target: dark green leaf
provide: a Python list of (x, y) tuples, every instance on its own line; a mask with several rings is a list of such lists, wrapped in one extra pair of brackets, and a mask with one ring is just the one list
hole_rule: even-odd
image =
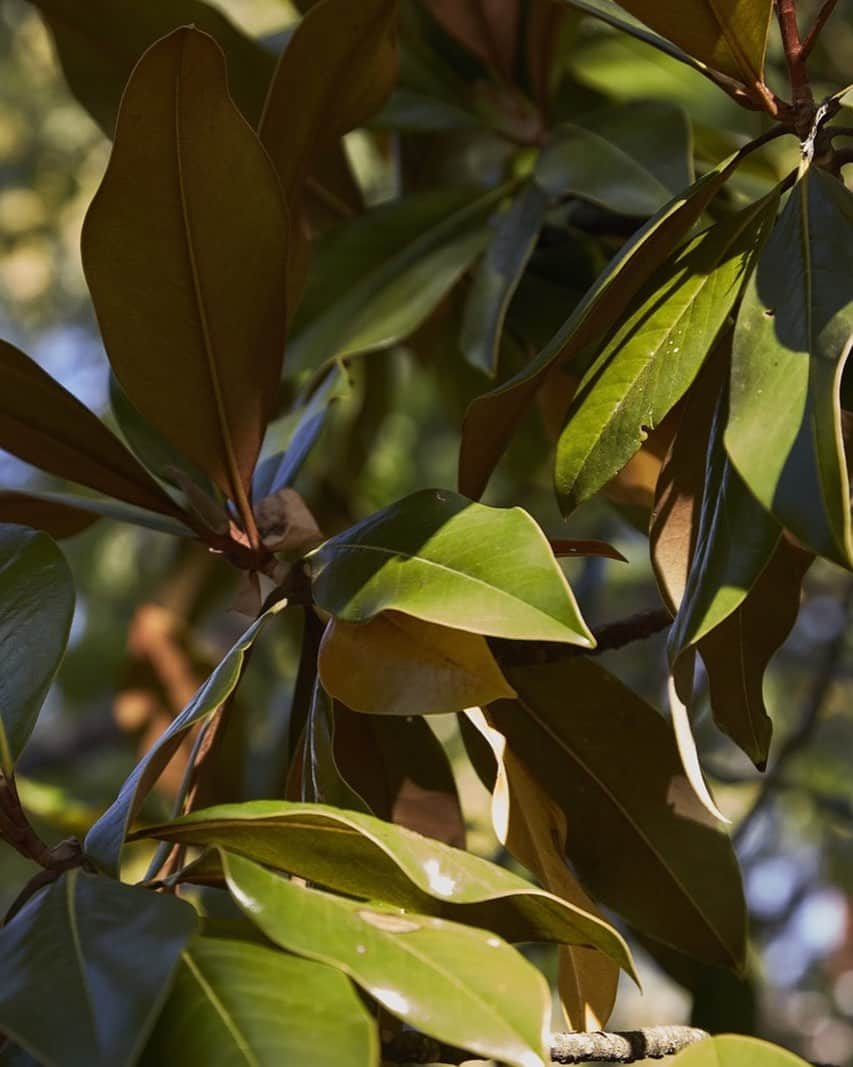
[[(9, 924), (0, 929), (0, 950), (4, 963), (0, 989), (0, 1030), (51, 1067), (90, 1067), (94, 1064), (126, 1065), (135, 1062), (165, 998), (182, 950), (196, 927), (196, 914), (190, 905), (174, 898), (84, 873), (76, 868), (31, 899)], [(46, 1015), (45, 985), (56, 991)]]
[(86, 217), (83, 234), (84, 266), (112, 367), (134, 406), (167, 440), (204, 471), (246, 514), (248, 488), (266, 424), (274, 409), (284, 345), (287, 219), (277, 178), (264, 150), (228, 95), (223, 54), (210, 37), (187, 27), (156, 43), (138, 64), (124, 96), (109, 168)]
[(72, 576), (64, 557), (48, 535), (22, 526), (0, 524), (0, 770), (9, 775), (29, 738), (48, 690), (63, 657), (73, 615), (75, 598)]
[(184, 952), (175, 983), (142, 1057), (142, 1067), (159, 1067), (171, 1063), (203, 1064), (207, 1067), (229, 1067), (236, 1063), (265, 1067), (378, 1067), (378, 1040), (375, 1023), (348, 981), (339, 971), (262, 946), (238, 940), (199, 938)]
[(757, 499), (809, 549), (849, 568), (853, 566), (849, 487), (841, 434), (839, 388), (853, 333), (853, 245), (849, 240), (853, 218), (853, 195), (836, 179), (813, 167), (803, 170), (746, 289), (736, 328), (732, 363), (730, 413), (724, 442), (735, 467)]
[(85, 839), (86, 853), (96, 864), (109, 873), (116, 873), (128, 823), (191, 727), (211, 716), (234, 690), (239, 680), (246, 654), (268, 619), (286, 606), (286, 601), (279, 601), (262, 614), (234, 645), (190, 702), (140, 761), (123, 785), (115, 801), (91, 829)]
[(567, 853), (585, 888), (601, 903), (619, 913), (633, 926), (649, 936), (706, 962), (741, 967), (746, 948), (746, 916), (739, 870), (730, 842), (694, 795), (684, 775), (671, 730), (660, 715), (608, 673), (583, 656), (543, 666), (505, 669), (520, 697), (490, 706), (489, 719), (562, 809), (568, 820)]
[(503, 509), (484, 507), (448, 491), (424, 490), (386, 508), (325, 543), (307, 557), (316, 602), (327, 611), (350, 622), (364, 621), (385, 610), (395, 610), (430, 622), (492, 636), (532, 640), (553, 640), (589, 646), (593, 640), (579, 613), (574, 598), (539, 526), (521, 508)]
[(500, 938), (481, 930), (430, 917), (385, 910), (300, 886), (233, 854), (222, 855), (229, 887), (238, 904), (269, 938), (290, 952), (327, 963), (345, 972), (391, 1014), (442, 1041), (516, 1067), (542, 1067), (550, 1012), (550, 998), (546, 983), (538, 971)]
[(384, 901), (392, 905), (498, 931), (509, 941), (543, 941), (595, 945), (633, 974), (631, 956), (620, 935), (602, 919), (537, 887), (514, 874), (472, 854), (365, 814), (318, 805), (269, 800), (206, 809), (136, 833), (185, 844), (219, 846), (349, 895)]
[(544, 222), (549, 200), (547, 193), (534, 180), (526, 183), (506, 211), (493, 220), (494, 231), (480, 264), (474, 274), (473, 286), (467, 300), (461, 335), (461, 346), (467, 361), (492, 377), (496, 374), (501, 337), (508, 306), (532, 254)]

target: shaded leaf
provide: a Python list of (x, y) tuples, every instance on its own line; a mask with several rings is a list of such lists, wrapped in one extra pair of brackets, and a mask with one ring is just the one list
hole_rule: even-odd
[(720, 1036), (710, 1037), (683, 1050), (672, 1060), (673, 1067), (807, 1067), (806, 1061), (786, 1050), (767, 1042), (750, 1037), (724, 1034)]
[(9, 776), (34, 727), (43, 702), (64, 654), (74, 611), (75, 597), (72, 575), (63, 555), (48, 535), (22, 526), (0, 524), (0, 769)]
[(269, 801), (256, 801), (193, 812), (176, 820), (136, 832), (133, 837), (151, 836), (179, 843), (221, 847), (343, 893), (497, 931), (509, 941), (552, 941), (597, 946), (633, 974), (632, 959), (620, 935), (602, 919), (533, 885), (514, 874), (472, 854), (364, 814), (319, 805)]
[(58, 540), (78, 534), (97, 521), (97, 516), (75, 506), (22, 491), (2, 490), (0, 494), (0, 523), (22, 525), (43, 531)]
[(147, 0), (143, 5), (134, 0), (88, 0), (84, 8), (73, 0), (32, 0), (52, 31), (61, 64), (71, 90), (108, 137), (112, 137), (121, 98), (134, 66), (149, 46), (178, 27), (192, 25), (214, 37), (226, 55), (235, 101), (249, 121), (254, 123), (259, 116), (274, 67), (274, 59), (259, 45), (246, 36), (217, 8), (200, 0)]
[(287, 374), (318, 369), (333, 358), (389, 346), (416, 330), (485, 247), (488, 239), (487, 218), (506, 193), (505, 188), (486, 191), (468, 188), (436, 189), (372, 208), (356, 219), (329, 232), (318, 243), (304, 300), (294, 321), (288, 351)]
[(97, 417), (25, 354), (7, 342), (0, 340), (0, 446), (19, 458), (61, 478), (81, 483), (108, 495), (149, 510), (176, 517), (181, 517), (181, 511), (131, 454)]
[(853, 195), (837, 180), (813, 167), (802, 171), (746, 289), (736, 327), (732, 362), (730, 410), (724, 443), (736, 469), (758, 500), (809, 549), (849, 568), (853, 566), (849, 489), (841, 431), (839, 388), (853, 333), (853, 252), (847, 238), (853, 217)]
[(480, 496), (521, 418), (554, 365), (567, 362), (610, 330), (635, 295), (695, 223), (736, 165), (738, 158), (734, 157), (707, 174), (653, 217), (626, 243), (551, 340), (528, 366), (503, 385), (473, 401), (466, 412), (459, 461), (459, 490), (474, 499)]
[[(558, 125), (537, 161), (534, 172), (536, 181), (554, 197), (572, 196), (588, 200), (620, 215), (652, 216), (692, 182), (690, 130), (685, 113), (681, 108), (665, 103), (642, 101), (596, 112), (587, 119)], [(655, 129), (654, 144), (648, 139), (648, 129)]]
[(395, 610), (429, 622), (491, 636), (533, 640), (556, 640), (590, 647), (593, 638), (579, 614), (574, 598), (539, 526), (521, 508), (501, 509), (486, 507), (447, 491), (424, 490), (393, 504), (327, 542), (307, 557), (315, 600), (319, 606), (350, 623), (367, 620), (386, 610)]
[(372, 810), (367, 802), (345, 777), (337, 764), (337, 723), (334, 702), (318, 676), (315, 682), (305, 727), (303, 747), (301, 753), (302, 765), (300, 777), (300, 799), (307, 802), (328, 804), (340, 808), (368, 814)]
[(214, 714), (235, 689), (240, 677), (246, 653), (269, 619), (284, 608), (288, 602), (282, 600), (269, 607), (238, 640), (193, 698), (137, 765), (125, 781), (115, 801), (91, 829), (85, 839), (86, 855), (97, 865), (110, 874), (117, 870), (128, 823), (190, 728)]
[[(185, 522), (158, 511), (153, 511), (104, 496), (31, 489), (26, 493), (27, 513), (32, 512), (34, 518), (49, 513), (55, 516), (63, 514), (62, 526), (73, 521), (72, 529), (76, 530), (84, 515), (88, 516), (87, 526), (102, 517), (183, 538), (194, 537), (195, 523), (189, 513), (181, 515)], [(11, 507), (12, 499), (24, 494), (10, 493), (1, 495), (0, 499), (7, 498)]]
[(520, 0), (424, 0), (425, 6), (448, 33), (473, 54), (493, 68), (509, 81), (513, 81), (516, 49), (518, 39), (521, 8)]
[(612, 0), (563, 0), (567, 5), (592, 16), (617, 29), (697, 69), (702, 70), (704, 66), (664, 37), (652, 32), (638, 19), (627, 12), (624, 7)]
[(641, 932), (700, 960), (739, 968), (745, 954), (746, 920), (740, 874), (731, 844), (696, 799), (682, 771), (676, 745), (666, 721), (634, 693), (586, 657), (534, 667), (504, 668), (520, 697), (491, 705), (489, 720), (565, 813), (568, 820), (567, 856), (595, 899), (616, 911)]
[(329, 693), (355, 711), (378, 714), (408, 716), (450, 713), (514, 694), (497, 665), (485, 639), (480, 635), (433, 624), (392, 611), (382, 613), (363, 623), (350, 623), (333, 618), (327, 626), (320, 649), (318, 665), (323, 685)]
[(285, 318), (286, 213), (275, 173), (259, 142), (228, 96), (223, 54), (209, 36), (185, 27), (154, 45), (139, 63), (125, 93), (109, 167), (86, 217), (83, 233), (84, 267), (111, 363), (130, 400), (146, 420), (229, 495), (246, 518), (248, 489), (264, 430), (275, 403), (284, 344)]
[(740, 81), (747, 86), (753, 86), (762, 81), (773, 0), (658, 0), (619, 0), (621, 6), (657, 32), (668, 38), (689, 54), (712, 68)]
[(272, 940), (290, 952), (329, 964), (345, 972), (392, 1015), (437, 1039), (517, 1067), (542, 1067), (550, 1008), (548, 988), (540, 973), (509, 945), (484, 931), (430, 917), (384, 910), (300, 886), (235, 855), (222, 855), (230, 892), (249, 918)]
[[(497, 836), (512, 855), (534, 873), (547, 890), (592, 914), (599, 914), (569, 869), (565, 858), (567, 829), (565, 814), (546, 793), (527, 768), (506, 745), (503, 735), (491, 728), (480, 709), (472, 709), (467, 715), (489, 744), (496, 759), (498, 774), (493, 793), (492, 818)], [(569, 1027), (574, 1030), (591, 1031), (603, 1029), (614, 1006), (619, 977), (619, 966), (615, 960), (596, 949), (574, 946), (560, 946), (558, 987), (563, 1008)]]
[(605, 542), (593, 540), (583, 540), (549, 539), (550, 546), (556, 558), (570, 558), (595, 557), (604, 558), (624, 562), (628, 562), (626, 557), (613, 546)]
[(555, 482), (561, 510), (566, 515), (610, 480), (638, 449), (649, 431), (658, 425), (692, 383), (738, 297), (765, 232), (776, 213), (775, 196), (716, 224), (692, 240), (653, 278), (584, 375), (571, 404), (557, 448)]
[(226, 1067), (238, 1062), (262, 1067), (292, 1063), (305, 1067), (378, 1067), (379, 1057), (376, 1024), (346, 978), (334, 969), (242, 940), (197, 938), (183, 954), (175, 982), (142, 1057), (142, 1067), (181, 1062)]
[[(133, 1064), (157, 1016), (183, 948), (197, 926), (193, 907), (175, 898), (84, 873), (75, 868), (32, 898), (10, 923), (0, 929), (0, 949), (4, 962), (4, 974), (0, 989), (0, 1030), (51, 1067), (90, 1067), (94, 1063)], [(44, 976), (60, 994), (51, 999), (49, 1026), (45, 1018)]]
[(493, 378), (496, 373), (502, 332), (509, 304), (533, 252), (545, 219), (550, 197), (536, 181), (526, 183), (506, 211), (493, 220), (493, 233), (482, 259), (474, 274), (473, 285), (466, 302), (460, 345), (467, 361)]

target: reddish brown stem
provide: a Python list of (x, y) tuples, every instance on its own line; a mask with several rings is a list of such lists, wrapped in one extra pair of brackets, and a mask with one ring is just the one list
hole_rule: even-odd
[(823, 28), (836, 6), (838, 0), (825, 0), (817, 16), (813, 25), (802, 44), (802, 59), (806, 60), (818, 39)]
[(803, 139), (807, 136), (810, 130), (815, 108), (814, 99), (805, 64), (805, 55), (797, 21), (795, 0), (775, 0), (776, 13), (781, 32), (788, 69), (793, 103), (796, 132)]

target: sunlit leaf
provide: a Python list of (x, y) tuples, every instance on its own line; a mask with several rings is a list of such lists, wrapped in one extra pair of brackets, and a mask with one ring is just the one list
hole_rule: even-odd
[(62, 554), (48, 535), (22, 526), (0, 524), (0, 771), (10, 774), (34, 727), (43, 702), (64, 654), (74, 610), (75, 596), (71, 572)]
[[(96, 1063), (125, 1064), (134, 1063), (163, 1003), (182, 949), (196, 927), (196, 915), (189, 903), (92, 875), (74, 869), (32, 898), (13, 920), (0, 929), (0, 950), (5, 965), (0, 989), (0, 1030), (51, 1067), (89, 1067)], [(46, 1021), (44, 996), (46, 980), (57, 993), (50, 1003), (50, 1018)]]
[(109, 873), (116, 872), (128, 823), (191, 727), (213, 715), (233, 691), (239, 681), (246, 653), (269, 619), (285, 607), (287, 601), (279, 601), (258, 618), (234, 645), (193, 698), (137, 765), (125, 781), (115, 801), (91, 829), (85, 838), (85, 851), (94, 863)]
[(176, 517), (182, 516), (180, 510), (131, 454), (94, 414), (27, 356), (9, 343), (0, 340), (0, 446), (23, 460), (62, 478), (81, 483), (108, 495), (149, 510)]
[(731, 379), (730, 412), (724, 445), (740, 475), (760, 502), (809, 549), (849, 568), (853, 566), (849, 487), (841, 434), (839, 385), (853, 335), (853, 249), (847, 238), (853, 217), (853, 196), (838, 180), (813, 167), (801, 173), (747, 287), (735, 331)]
[(746, 917), (739, 869), (729, 840), (696, 799), (684, 775), (671, 730), (661, 716), (615, 678), (583, 656), (536, 667), (504, 667), (508, 678), (519, 694), (518, 700), (494, 703), (489, 710), (490, 723), (506, 737), (508, 745), (567, 815), (567, 854), (584, 885), (597, 900), (616, 911), (641, 932), (700, 960), (738, 968), (745, 954)]
[(686, 192), (672, 201), (648, 222), (626, 243), (551, 340), (530, 364), (509, 381), (473, 402), (466, 413), (459, 462), (459, 488), (465, 495), (475, 498), (480, 496), (521, 418), (554, 365), (567, 362), (611, 329), (632, 299), (693, 226), (736, 165), (735, 157), (704, 176)]
[(524, 510), (488, 508), (446, 491), (424, 490), (397, 502), (326, 542), (307, 557), (316, 604), (348, 622), (367, 621), (384, 610), (395, 610), (429, 622), (491, 636), (532, 640), (554, 640), (589, 646), (593, 640), (578, 611), (574, 598), (540, 528)]
[(449, 713), (515, 694), (501, 673), (485, 639), (480, 635), (433, 624), (392, 611), (382, 613), (363, 623), (349, 623), (339, 619), (330, 620), (324, 635), (318, 661), (320, 676), (327, 691), (355, 711), (401, 716)]
[[(492, 817), (497, 836), (513, 856), (533, 872), (547, 890), (593, 914), (597, 914), (594, 904), (589, 899), (568, 867), (565, 856), (567, 829), (566, 817), (525, 766), (506, 745), (503, 735), (491, 728), (480, 709), (472, 709), (467, 715), (491, 747), (497, 763), (498, 773), (493, 792)], [(570, 1028), (574, 1030), (591, 1031), (603, 1029), (614, 1006), (620, 970), (616, 961), (598, 950), (586, 947), (562, 946), (559, 951), (559, 989), (561, 1002)]]
[(539, 972), (503, 940), (485, 931), (426, 916), (392, 911), (300, 886), (234, 854), (222, 856), (230, 891), (250, 919), (273, 941), (289, 951), (342, 969), (393, 1016), (443, 1041), (515, 1067), (542, 1067), (548, 1036), (550, 1001), (547, 985)]
[[(652, 216), (693, 181), (690, 157), (690, 131), (684, 110), (670, 104), (644, 101), (598, 111), (576, 122), (559, 124), (538, 159), (534, 172), (537, 182), (555, 197), (575, 196), (590, 201), (619, 214)], [(647, 138), (650, 127), (655, 130), (654, 144)]]
[(112, 367), (138, 412), (217, 484), (246, 515), (248, 488), (266, 424), (274, 409), (284, 345), (285, 313), (286, 214), (276, 175), (261, 145), (227, 94), (224, 57), (211, 37), (185, 27), (154, 45), (136, 67), (122, 102), (114, 147), (106, 174), (86, 217), (83, 234), (84, 266)]
[(621, 937), (603, 920), (583, 908), (540, 889), (516, 875), (477, 856), (368, 815), (319, 805), (269, 801), (256, 801), (193, 812), (174, 821), (137, 832), (134, 837), (149, 836), (184, 844), (218, 846), (348, 895), (372, 899), (454, 921), (492, 929), (510, 941), (544, 941), (597, 946), (632, 974), (631, 957)]
[(204, 937), (196, 939), (184, 953), (171, 991), (140, 1062), (145, 1067), (181, 1062), (227, 1067), (237, 1062), (255, 1065), (298, 1064), (302, 1067), (378, 1067), (378, 1038), (374, 1021), (346, 977), (334, 969), (252, 943)]
[(671, 1060), (673, 1067), (807, 1067), (806, 1061), (786, 1050), (766, 1042), (751, 1037), (724, 1034), (706, 1039), (688, 1047)]
[(658, 425), (691, 384), (725, 324), (776, 210), (775, 196), (718, 223), (692, 240), (650, 280), (626, 317), (584, 375), (573, 400), (557, 448), (555, 480), (560, 507), (566, 515), (610, 480), (638, 449), (649, 431)]

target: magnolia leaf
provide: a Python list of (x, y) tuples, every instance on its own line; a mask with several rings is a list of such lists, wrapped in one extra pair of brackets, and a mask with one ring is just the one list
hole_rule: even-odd
[(0, 340), (0, 446), (19, 458), (61, 478), (81, 483), (115, 498), (152, 511), (181, 518), (181, 511), (131, 454), (94, 414), (25, 354), (7, 342)]
[(516, 48), (518, 39), (521, 10), (520, 0), (425, 0), (425, 6), (446, 31), (474, 55), (493, 68), (509, 81), (513, 79)]
[(489, 707), (489, 722), (507, 738), (507, 744), (563, 810), (568, 820), (567, 854), (584, 885), (598, 901), (621, 914), (633, 926), (650, 937), (705, 962), (739, 968), (743, 964), (746, 942), (746, 914), (738, 865), (729, 840), (696, 799), (684, 775), (672, 733), (660, 715), (608, 673), (583, 656), (536, 667), (505, 667), (505, 673), (519, 695), (518, 700), (497, 702)]
[(254, 510), (259, 532), (263, 543), (273, 552), (303, 553), (323, 541), (323, 536), (312, 513), (301, 494), (290, 488), (284, 487), (258, 501), (254, 506)]
[(724, 1034), (720, 1036), (710, 1037), (684, 1049), (671, 1062), (674, 1067), (808, 1067), (806, 1061), (786, 1050), (767, 1042), (750, 1037)]
[[(472, 708), (467, 714), (491, 748), (497, 764), (497, 777), (493, 791), (492, 818), (497, 836), (511, 854), (533, 872), (547, 890), (593, 914), (597, 914), (596, 909), (570, 871), (565, 858), (567, 829), (565, 814), (546, 793), (527, 768), (506, 745), (504, 736), (490, 727), (481, 710)], [(559, 953), (559, 973), (558, 986), (563, 1009), (570, 1029), (582, 1031), (603, 1030), (614, 1006), (619, 976), (619, 967), (614, 959), (595, 949), (573, 946), (561, 946)]]
[[(41, 528), (40, 522), (25, 521), (28, 514), (37, 520), (40, 516), (56, 515), (60, 530), (69, 529), (69, 534), (62, 532), (55, 534), (49, 527), (44, 528), (53, 536), (67, 536), (102, 517), (183, 538), (192, 537), (203, 528), (196, 523), (190, 512), (180, 513), (184, 522), (158, 511), (151, 511), (110, 497), (32, 489), (25, 494), (3, 493), (0, 499), (6, 498), (11, 509), (14, 498), (25, 496), (27, 503), (25, 509), (18, 515), (17, 510), (11, 510), (9, 520)], [(88, 518), (84, 526), (80, 525), (84, 514)]]
[(561, 510), (567, 515), (613, 477), (641, 445), (649, 430), (657, 426), (690, 386), (716, 340), (738, 296), (767, 228), (775, 215), (777, 199), (773, 196), (709, 228), (691, 241), (651, 279), (609, 341), (581, 379), (557, 447), (555, 481)]
[(410, 716), (458, 712), (467, 707), (515, 695), (505, 680), (485, 640), (481, 635), (430, 623), (388, 610), (363, 623), (350, 623), (335, 618), (328, 623), (320, 648), (318, 664), (321, 679), (326, 690), (353, 710), (377, 714)]
[(213, 715), (233, 692), (240, 678), (246, 654), (269, 619), (287, 606), (287, 600), (281, 600), (269, 607), (238, 640), (188, 704), (140, 761), (125, 781), (115, 801), (88, 832), (85, 841), (85, 853), (97, 865), (111, 875), (117, 871), (128, 824), (161, 772), (181, 743), (188, 730)]
[[(89, 1067), (93, 1064), (134, 1064), (161, 1007), (182, 950), (197, 925), (194, 908), (172, 896), (159, 894), (73, 869), (33, 897), (0, 931), (0, 952), (4, 961), (3, 981), (0, 985), (0, 1030), (51, 1067)], [(51, 987), (61, 992), (51, 1003), (49, 1026), (45, 1022), (44, 985), (48, 974)]]
[(334, 750), (337, 767), (347, 782), (367, 802), (370, 812), (382, 819), (459, 848), (465, 848), (466, 827), (451, 763), (443, 746), (423, 717), (375, 715), (354, 712), (337, 701), (334, 706)]
[(367, 621), (385, 610), (395, 610), (418, 619), (478, 634), (525, 640), (553, 640), (590, 647), (595, 643), (580, 615), (570, 589), (537, 523), (521, 508), (503, 509), (486, 507), (444, 490), (422, 490), (392, 505), (329, 540), (307, 557), (315, 600), (320, 607), (349, 622)]
[[(586, 120), (559, 124), (538, 159), (534, 171), (536, 181), (554, 197), (576, 196), (620, 214), (648, 217), (656, 213), (693, 181), (690, 146), (690, 130), (685, 113), (681, 108), (665, 103), (642, 101), (595, 112)], [(650, 128), (656, 129), (654, 146), (646, 134)]]
[(496, 374), (502, 333), (508, 307), (533, 252), (544, 222), (550, 197), (536, 181), (528, 181), (506, 211), (493, 220), (493, 233), (482, 259), (474, 274), (474, 281), (466, 302), (460, 345), (467, 361), (493, 378)]
[(86, 529), (98, 520), (98, 516), (76, 506), (38, 495), (30, 492), (6, 490), (1, 490), (0, 495), (0, 523), (27, 526), (44, 532), (58, 540), (74, 536)]
[(83, 235), (84, 267), (112, 367), (133, 405), (165, 438), (211, 478), (237, 504), (244, 521), (248, 511), (247, 494), (266, 424), (275, 407), (286, 325), (284, 302), (287, 220), (276, 174), (256, 137), (228, 96), (223, 53), (209, 36), (185, 27), (154, 44), (136, 67), (124, 97), (109, 166), (85, 220)]
[(756, 86), (763, 81), (764, 61), (774, 0), (619, 0), (620, 6), (641, 20), (654, 31), (668, 38), (694, 58), (750, 87)]
[(631, 956), (620, 935), (602, 919), (581, 907), (538, 888), (518, 876), (479, 857), (366, 814), (319, 805), (269, 801), (256, 801), (196, 811), (170, 822), (136, 832), (132, 837), (151, 836), (179, 844), (218, 846), (340, 892), (496, 931), (510, 941), (541, 941), (596, 946), (633, 975)]
[(507, 192), (504, 187), (485, 191), (468, 187), (432, 190), (373, 208), (358, 218), (329, 232), (318, 243), (304, 300), (295, 319), (288, 349), (287, 374), (308, 370), (316, 371), (336, 357), (361, 353), (388, 346), (408, 336), (419, 327), (488, 243), (488, 217)]
[(341, 969), (392, 1015), (439, 1040), (515, 1067), (543, 1067), (548, 1038), (550, 995), (542, 975), (517, 952), (493, 933), (427, 916), (397, 912), (327, 894), (287, 880), (246, 859), (225, 852), (223, 860), (228, 886), (236, 902), (269, 939), (288, 951)]
[(802, 171), (748, 284), (736, 325), (732, 363), (730, 409), (724, 444), (739, 474), (762, 505), (811, 550), (849, 568), (853, 567), (849, 485), (841, 433), (839, 386), (853, 335), (853, 250), (847, 238), (853, 215), (853, 196), (838, 180), (811, 166)]
[(142, 6), (135, 0), (88, 0), (82, 9), (74, 0), (32, 0), (52, 31), (61, 65), (71, 90), (108, 137), (112, 137), (121, 98), (134, 66), (149, 46), (178, 27), (192, 25), (214, 37), (226, 54), (235, 102), (253, 124), (259, 116), (275, 60), (258, 44), (246, 36), (217, 8), (200, 0), (147, 0)]
[(0, 770), (8, 776), (31, 734), (43, 702), (63, 657), (74, 611), (75, 597), (72, 575), (63, 555), (48, 535), (22, 526), (0, 524)]
[(609, 331), (650, 276), (658, 269), (701, 216), (705, 209), (736, 166), (739, 157), (733, 157), (697, 181), (689, 190), (674, 199), (643, 226), (624, 246), (599, 277), (555, 335), (530, 364), (506, 383), (473, 401), (466, 412), (459, 461), (459, 488), (467, 497), (479, 498), (518, 424), (546, 377), (556, 364), (565, 364)]
[(172, 989), (140, 1061), (143, 1067), (182, 1062), (219, 1067), (229, 1067), (236, 1062), (251, 1064), (298, 1064), (302, 1067), (378, 1067), (379, 1053), (376, 1024), (346, 977), (337, 970), (246, 941), (203, 937), (197, 939), (185, 950)]
[(337, 725), (334, 702), (318, 676), (315, 683), (304, 732), (304, 741), (301, 754), (302, 765), (300, 777), (300, 800), (326, 804), (345, 809), (370, 814), (370, 805), (349, 782), (338, 766), (336, 749)]

